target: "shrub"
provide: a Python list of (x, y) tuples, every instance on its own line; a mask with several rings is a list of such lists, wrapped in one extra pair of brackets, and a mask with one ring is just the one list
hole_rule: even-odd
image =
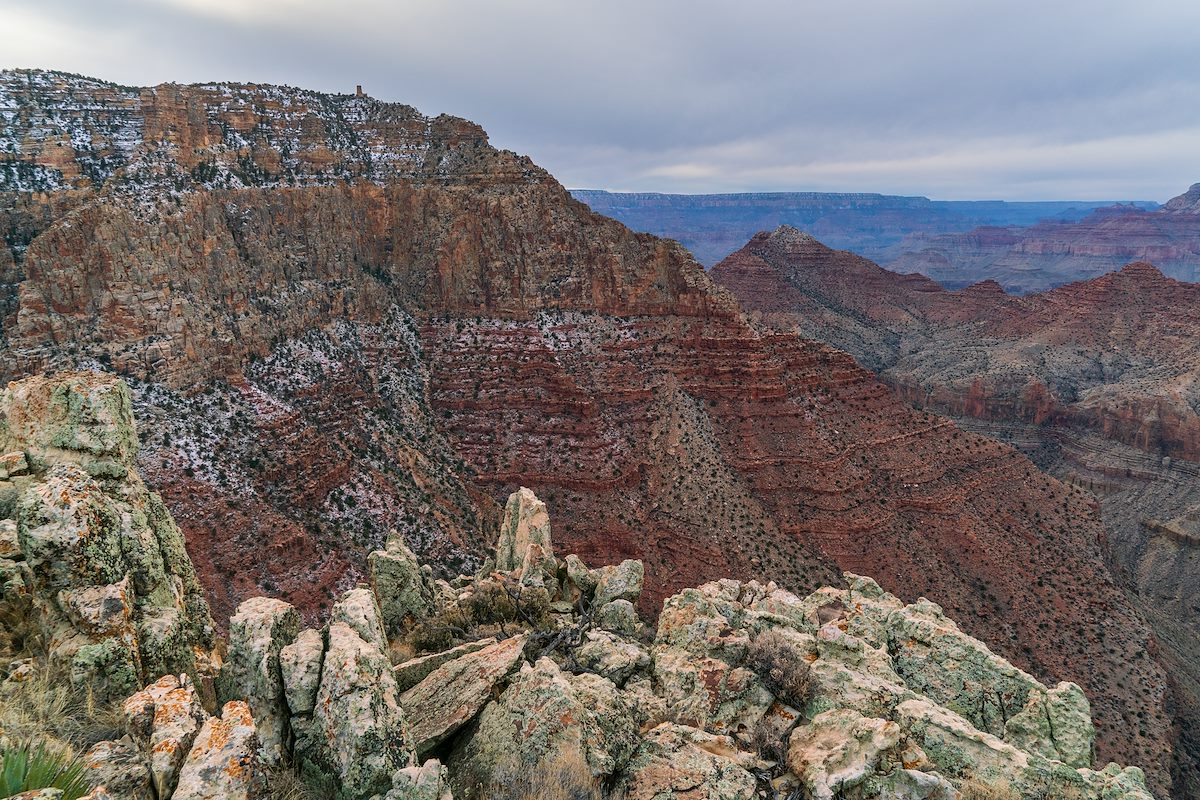
[(51, 749), (42, 741), (35, 746), (29, 743), (4, 751), (0, 773), (0, 794), (6, 797), (32, 790), (54, 788), (63, 791), (63, 800), (76, 800), (89, 792), (90, 788), (84, 777), (85, 765), (67, 752)]
[(582, 754), (577, 751), (566, 751), (551, 760), (540, 763), (534, 767), (518, 769), (515, 775), (494, 776), (494, 780), (475, 796), (480, 799), (497, 800), (603, 800), (603, 794), (598, 781), (593, 775)]
[(51, 744), (61, 743), (64, 749), (83, 750), (102, 740), (120, 738), (124, 723), (120, 703), (99, 703), (90, 692), (73, 687), (65, 670), (38, 659), (31, 675), (20, 681), (10, 681), (6, 684), (4, 697), (0, 704), (0, 729), (10, 738), (19, 741), (49, 740)]
[(1021, 800), (1021, 795), (1006, 782), (1002, 781), (986, 782), (975, 779), (969, 779), (959, 787), (962, 800)]
[(809, 664), (798, 649), (777, 631), (766, 631), (757, 636), (751, 643), (747, 654), (746, 665), (760, 676), (765, 686), (780, 700), (798, 709), (803, 709), (812, 698), (813, 686)]

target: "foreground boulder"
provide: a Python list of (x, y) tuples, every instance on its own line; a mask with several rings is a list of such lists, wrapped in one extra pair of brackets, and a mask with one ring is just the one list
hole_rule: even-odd
[(520, 636), (502, 641), (478, 651), (464, 655), (441, 666), (401, 696), (400, 701), (411, 724), (411, 736), (418, 755), (427, 753), (473, 719), (491, 698), (495, 689), (517, 666), (522, 658), (526, 637)]
[(137, 446), (128, 387), (113, 375), (74, 371), (53, 376), (35, 376), (9, 385), (0, 395), (0, 520), (6, 520), (4, 537), (0, 573), (5, 588), (0, 603), (29, 602), (44, 633), (51, 658), (69, 667), (72, 681), (103, 699), (121, 699), (163, 674), (204, 671), (203, 656), (213, 645), (214, 626), (180, 532), (158, 496), (147, 490), (134, 468)]
[(281, 600), (257, 597), (243, 601), (230, 619), (228, 652), (217, 685), (218, 696), (223, 700), (240, 699), (247, 702), (255, 719), (259, 740), (265, 759), (270, 763), (278, 763), (286, 753), (289, 717), (283, 674), (280, 665), (280, 651), (295, 640), (300, 631), (300, 617), (295, 608)]
[(312, 737), (298, 747), (298, 758), (314, 763), (323, 773), (334, 776), (345, 798), (363, 798), (388, 791), (393, 771), (411, 765), (415, 760), (407, 723), (398, 701), (395, 683), (388, 660), (374, 644), (366, 641), (345, 622), (330, 625), (312, 720)]
[(563, 672), (551, 659), (544, 658), (531, 665), (526, 663), (507, 689), (484, 709), (469, 738), (454, 754), (450, 764), (459, 781), (472, 785), (503, 785), (543, 764), (570, 763), (579, 765), (596, 784), (611, 777), (625, 765), (638, 742), (638, 714), (611, 682), (593, 674), (571, 675)]
[(259, 753), (259, 744), (253, 719), (248, 704), (232, 700), (223, 707), (221, 716), (208, 718), (197, 737), (180, 772), (178, 786), (170, 797), (174, 800), (256, 800), (265, 796), (266, 781)]

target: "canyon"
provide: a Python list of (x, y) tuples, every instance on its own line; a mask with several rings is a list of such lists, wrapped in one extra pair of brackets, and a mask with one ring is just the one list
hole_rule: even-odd
[[(1024, 230), (1043, 222), (1047, 226), (1079, 222), (1094, 213), (1114, 206), (1148, 211), (1158, 208), (1158, 203), (1105, 201), (1009, 201), (987, 200), (941, 201), (928, 198), (861, 193), (786, 192), (695, 195), (611, 192), (579, 189), (571, 193), (598, 213), (620, 220), (632, 229), (680, 241), (708, 268), (740, 248), (753, 234), (787, 224), (806, 231), (838, 249), (847, 249), (881, 263), (913, 264), (912, 271), (926, 272), (937, 267), (969, 273), (970, 265), (938, 261), (963, 255), (969, 246), (961, 243), (953, 254), (949, 253), (950, 243), (968, 242), (974, 237), (999, 236), (1011, 242)], [(946, 274), (947, 279), (961, 276)]]
[(1146, 262), (1136, 262), (1097, 278), (1022, 297), (1009, 295), (993, 280), (951, 292), (924, 276), (896, 274), (850, 252), (834, 250), (792, 227), (759, 234), (712, 271), (713, 278), (734, 292), (762, 330), (797, 332), (835, 344), (869, 366), (907, 402), (955, 420), (961, 427), (1014, 444), (1047, 472), (1098, 497), (1113, 569), (1133, 588), (1141, 606), (1148, 610), (1185, 693), (1198, 698), (1196, 677), (1197, 606), (1197, 501), (1200, 494), (1196, 376), (1198, 363), (1194, 327), (1200, 305), (1200, 286), (1171, 279)]
[(960, 288), (987, 279), (995, 280), (1011, 293), (1042, 291), (1063, 284), (1093, 278), (1134, 261), (1151, 261), (1168, 276), (1192, 282), (1200, 279), (1200, 184), (1194, 184), (1184, 193), (1166, 202), (1160, 209), (1146, 209), (1123, 203), (1098, 209), (1080, 221), (1052, 220), (1025, 227), (981, 227), (972, 231), (940, 234), (923, 233), (909, 238), (899, 252), (883, 263), (896, 272), (927, 274), (949, 288)]
[[(442, 578), (478, 568), (498, 525), (501, 500), (523, 485), (548, 502), (562, 548), (598, 565), (641, 558), (647, 575), (641, 610), (651, 613), (680, 589), (718, 578), (769, 578), (798, 593), (832, 583), (843, 570), (868, 575), (906, 602), (925, 595), (1039, 680), (1078, 680), (1092, 705), (1099, 757), (1143, 765), (1157, 795), (1196, 768), (1181, 734), (1191, 712), (1153, 627), (1106, 564), (1105, 535), (1093, 497), (1038, 470), (1019, 450), (909, 406), (841, 349), (793, 331), (758, 326), (682, 247), (594, 214), (527, 158), (492, 147), (478, 125), (364, 97), (251, 84), (121, 87), (60, 72), (0, 72), (0, 217), (4, 231), (0, 379), (81, 366), (117, 372), (129, 382), (140, 427), (138, 467), (179, 525), (216, 620), (226, 620), (243, 600), (265, 592), (288, 601), (313, 623), (364, 574), (367, 558), (393, 530)], [(878, 335), (852, 313), (858, 337)]]

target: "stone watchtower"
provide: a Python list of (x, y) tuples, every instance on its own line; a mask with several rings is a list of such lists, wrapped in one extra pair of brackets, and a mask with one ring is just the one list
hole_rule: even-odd
[(361, 97), (365, 96), (361, 85), (356, 85), (356, 96)]

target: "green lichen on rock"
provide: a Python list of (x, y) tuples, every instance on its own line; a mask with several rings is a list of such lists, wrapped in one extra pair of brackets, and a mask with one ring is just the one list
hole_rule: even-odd
[[(11, 384), (0, 395), (0, 449), (28, 453), (28, 475), (22, 475), (19, 495), (11, 503), (20, 558), (27, 570), (27, 592), (34, 601), (52, 658), (68, 664), (77, 681), (120, 697), (163, 674), (195, 670), (195, 652), (211, 649), (215, 633), (208, 606), (183, 543), (183, 537), (158, 496), (148, 491), (133, 468), (137, 442), (128, 387), (116, 377), (99, 373), (77, 372), (31, 378)], [(128, 617), (119, 629), (95, 623), (104, 615), (102, 598), (117, 591), (126, 599)]]

